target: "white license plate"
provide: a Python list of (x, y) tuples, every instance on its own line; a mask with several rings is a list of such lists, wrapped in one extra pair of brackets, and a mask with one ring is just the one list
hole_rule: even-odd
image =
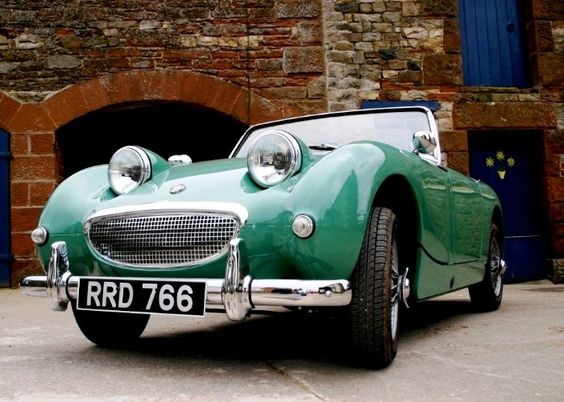
[(128, 278), (85, 277), (79, 279), (77, 306), (78, 310), (87, 310), (136, 313), (143, 314), (166, 314), (196, 316), (203, 316), (205, 311), (206, 291), (206, 283), (198, 281), (162, 279)]

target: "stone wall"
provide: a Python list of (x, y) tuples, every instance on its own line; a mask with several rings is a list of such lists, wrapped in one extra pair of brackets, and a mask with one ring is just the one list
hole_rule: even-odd
[(181, 69), (215, 76), (255, 90), (272, 99), (281, 99), (297, 107), (300, 112), (325, 110), (325, 101), (323, 49), (321, 45), (321, 4), (317, 1), (275, 0), (226, 0), (104, 1), (96, 0), (74, 1), (38, 1), (3, 2), (0, 6), (0, 89), (19, 100), (37, 102), (69, 85), (81, 83), (105, 74), (135, 70)]

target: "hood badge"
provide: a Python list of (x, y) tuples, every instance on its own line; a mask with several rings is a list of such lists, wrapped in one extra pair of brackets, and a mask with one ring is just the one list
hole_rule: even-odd
[(186, 190), (186, 186), (183, 184), (179, 184), (172, 186), (169, 191), (172, 195), (180, 193)]

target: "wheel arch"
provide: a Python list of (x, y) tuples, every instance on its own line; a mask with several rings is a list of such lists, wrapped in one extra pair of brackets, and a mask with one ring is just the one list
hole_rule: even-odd
[(398, 175), (392, 175), (384, 180), (376, 193), (372, 207), (385, 207), (391, 209), (397, 217), (399, 238), (398, 239), (399, 247), (400, 265), (410, 268), (409, 277), (413, 278), (416, 268), (416, 252), (420, 243), (419, 235), (420, 231), (420, 221), (415, 193), (409, 182), (404, 176)]

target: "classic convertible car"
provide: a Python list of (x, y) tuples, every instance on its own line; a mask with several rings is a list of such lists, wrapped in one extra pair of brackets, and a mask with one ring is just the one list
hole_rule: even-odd
[(32, 236), (47, 276), (25, 277), (20, 284), (28, 295), (47, 295), (52, 310), (65, 310), (70, 302), (77, 324), (88, 339), (101, 346), (119, 346), (140, 336), (151, 314), (203, 316), (207, 309), (223, 309), (230, 320), (243, 320), (255, 310), (274, 306), (334, 309), (349, 331), (351, 356), (358, 365), (383, 368), (391, 363), (397, 353), (399, 312), (418, 301), (468, 287), (471, 301), (482, 310), (495, 310), (501, 302), (505, 264), (503, 258), (502, 213), (497, 195), (487, 186), (443, 166), (435, 121), (431, 112), (422, 106), (319, 114), (251, 126), (227, 159), (194, 163), (185, 155), (172, 156), (168, 161), (141, 147), (127, 146), (118, 150), (107, 165), (88, 168), (65, 180), (52, 195)]

